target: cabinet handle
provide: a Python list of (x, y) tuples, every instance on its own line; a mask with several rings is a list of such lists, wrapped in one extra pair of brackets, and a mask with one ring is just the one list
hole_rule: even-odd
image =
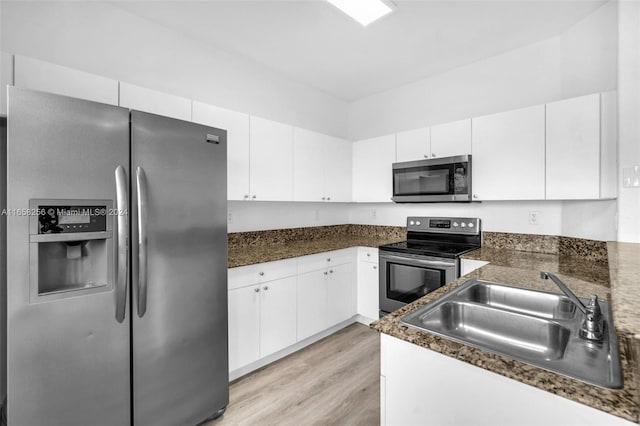
[(324, 197), (322, 197), (323, 202), (326, 198)]
[(328, 272), (326, 271), (325, 270), (324, 275), (328, 275)]
[(475, 193), (473, 196), (474, 199), (477, 199), (478, 197), (477, 193), (476, 195)]
[(268, 286), (264, 286), (263, 288), (266, 292), (269, 288)]
[(332, 199), (329, 197), (327, 197), (327, 201), (330, 201)]
[(252, 199), (256, 199), (256, 195), (252, 195), (251, 199), (252, 197)]
[(367, 257), (370, 257), (372, 255), (370, 253), (366, 253)]
[(255, 288), (254, 291), (257, 292), (255, 293), (260, 292), (260, 288)]
[(335, 271), (331, 270), (328, 272), (332, 274), (332, 273)]
[(424, 154), (424, 158), (429, 158), (429, 155), (428, 154)]
[(377, 266), (373, 266), (374, 271), (376, 268), (377, 270)]
[(264, 272), (259, 272), (260, 277), (261, 276), (264, 276)]
[(436, 156), (436, 154), (434, 153), (432, 153), (432, 157), (435, 158)]
[(249, 198), (249, 195), (247, 194), (245, 194), (243, 198), (245, 199), (245, 200)]
[(327, 258), (327, 262), (330, 262), (331, 260), (331, 258)]

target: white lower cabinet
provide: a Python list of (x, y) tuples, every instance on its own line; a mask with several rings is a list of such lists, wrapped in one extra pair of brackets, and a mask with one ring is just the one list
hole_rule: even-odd
[(378, 250), (374, 248), (370, 248), (358, 247), (358, 254), (357, 279), (357, 312), (360, 316), (365, 318), (367, 323), (379, 318), (379, 280), (378, 257)]
[(445, 426), (470, 425), (487, 426), (510, 425), (532, 426), (545, 425), (581, 426), (610, 425), (633, 425), (627, 421), (587, 406), (522, 383), (388, 335), (381, 334), (381, 383), (384, 387), (381, 404), (381, 425), (394, 425), (429, 424)]
[(231, 290), (228, 293), (229, 367), (229, 371), (232, 371), (256, 361), (260, 358), (260, 295), (259, 291), (260, 285), (258, 285)]
[[(332, 264), (321, 269), (308, 272), (298, 275), (298, 312), (297, 316), (298, 328), (298, 341), (302, 340), (320, 332), (352, 317), (356, 314), (355, 301), (355, 281), (353, 271), (353, 262), (338, 264)], [(315, 260), (309, 255), (309, 259), (301, 258), (300, 262), (304, 262), (308, 264), (315, 264)], [(331, 258), (331, 253), (326, 253), (327, 260)]]

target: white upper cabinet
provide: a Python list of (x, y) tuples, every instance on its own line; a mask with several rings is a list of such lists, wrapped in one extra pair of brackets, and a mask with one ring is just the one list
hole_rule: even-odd
[(473, 119), (472, 150), (473, 159), (472, 180), (473, 200), (540, 200), (545, 198), (545, 109), (544, 105), (530, 107), (476, 118)]
[(293, 193), (294, 201), (336, 201), (347, 202), (351, 200), (351, 144), (344, 140), (304, 129), (294, 128), (293, 139)]
[(190, 99), (177, 96), (122, 82), (120, 84), (120, 106), (136, 110), (179, 119), (187, 121), (191, 121), (192, 117), (191, 111), (192, 107), (192, 102)]
[(66, 67), (26, 57), (14, 55), (14, 86), (99, 102), (118, 106), (118, 81)]
[(329, 137), (326, 141), (330, 154), (330, 162), (328, 166), (325, 170), (325, 193), (329, 201), (338, 202), (348, 202), (352, 201), (352, 144), (348, 141), (339, 138)]
[(615, 107), (615, 97), (610, 93), (598, 93), (546, 104), (546, 198), (559, 200), (574, 199), (593, 199), (615, 197), (615, 111), (611, 113), (611, 106)]
[(455, 156), (458, 155), (467, 155), (471, 153), (471, 119), (466, 119), (449, 123), (433, 126), (431, 128), (431, 158)]
[(203, 103), (193, 100), (193, 121), (202, 124), (227, 130), (227, 174), (228, 178), (227, 185), (227, 200), (248, 200), (250, 195), (249, 180), (249, 158), (250, 140), (249, 136), (250, 120), (249, 115)]
[(13, 56), (9, 54), (4, 52), (0, 52), (0, 115), (6, 116), (7, 112), (7, 85), (13, 85)]
[(261, 118), (250, 116), (250, 177), (251, 199), (265, 201), (292, 201), (293, 197), (293, 130), (292, 126)]
[(431, 133), (430, 128), (427, 127), (396, 133), (396, 161), (398, 162), (413, 161), (431, 158)]
[(359, 202), (391, 202), (392, 192), (392, 165), (395, 159), (395, 135), (386, 135), (384, 136), (354, 142), (353, 147), (353, 189), (354, 201)]

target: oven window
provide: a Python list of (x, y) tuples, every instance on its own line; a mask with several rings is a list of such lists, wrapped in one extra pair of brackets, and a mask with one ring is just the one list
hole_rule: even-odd
[(394, 188), (394, 195), (417, 195), (440, 194), (447, 194), (452, 193), (453, 180), (453, 165), (444, 165), (437, 167), (418, 167), (394, 170), (394, 176), (393, 180)]
[(446, 284), (445, 270), (439, 269), (433, 269), (389, 262), (387, 265), (387, 298), (405, 303), (409, 303)]

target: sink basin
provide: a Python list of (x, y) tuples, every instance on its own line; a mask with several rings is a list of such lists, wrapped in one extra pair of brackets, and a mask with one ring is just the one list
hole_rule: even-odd
[(417, 318), (424, 327), (458, 339), (500, 352), (509, 351), (512, 355), (534, 359), (560, 359), (564, 354), (570, 333), (568, 329), (556, 323), (530, 316), (470, 303), (454, 301), (442, 304), (439, 309), (431, 310)]
[(604, 323), (605, 337), (602, 342), (587, 341), (579, 337), (580, 323), (583, 315), (567, 297), (550, 293), (524, 289), (504, 284), (472, 279), (442, 297), (401, 318), (404, 324), (462, 343), (533, 365), (602, 387), (621, 388), (623, 383), (615, 332), (612, 321), (610, 305), (604, 301), (600, 301)]
[(530, 290), (487, 282), (478, 281), (475, 285), (470, 286), (463, 290), (458, 292), (458, 296), (464, 300), (503, 309), (550, 319), (573, 319), (576, 314), (576, 306), (570, 299), (565, 296)]

